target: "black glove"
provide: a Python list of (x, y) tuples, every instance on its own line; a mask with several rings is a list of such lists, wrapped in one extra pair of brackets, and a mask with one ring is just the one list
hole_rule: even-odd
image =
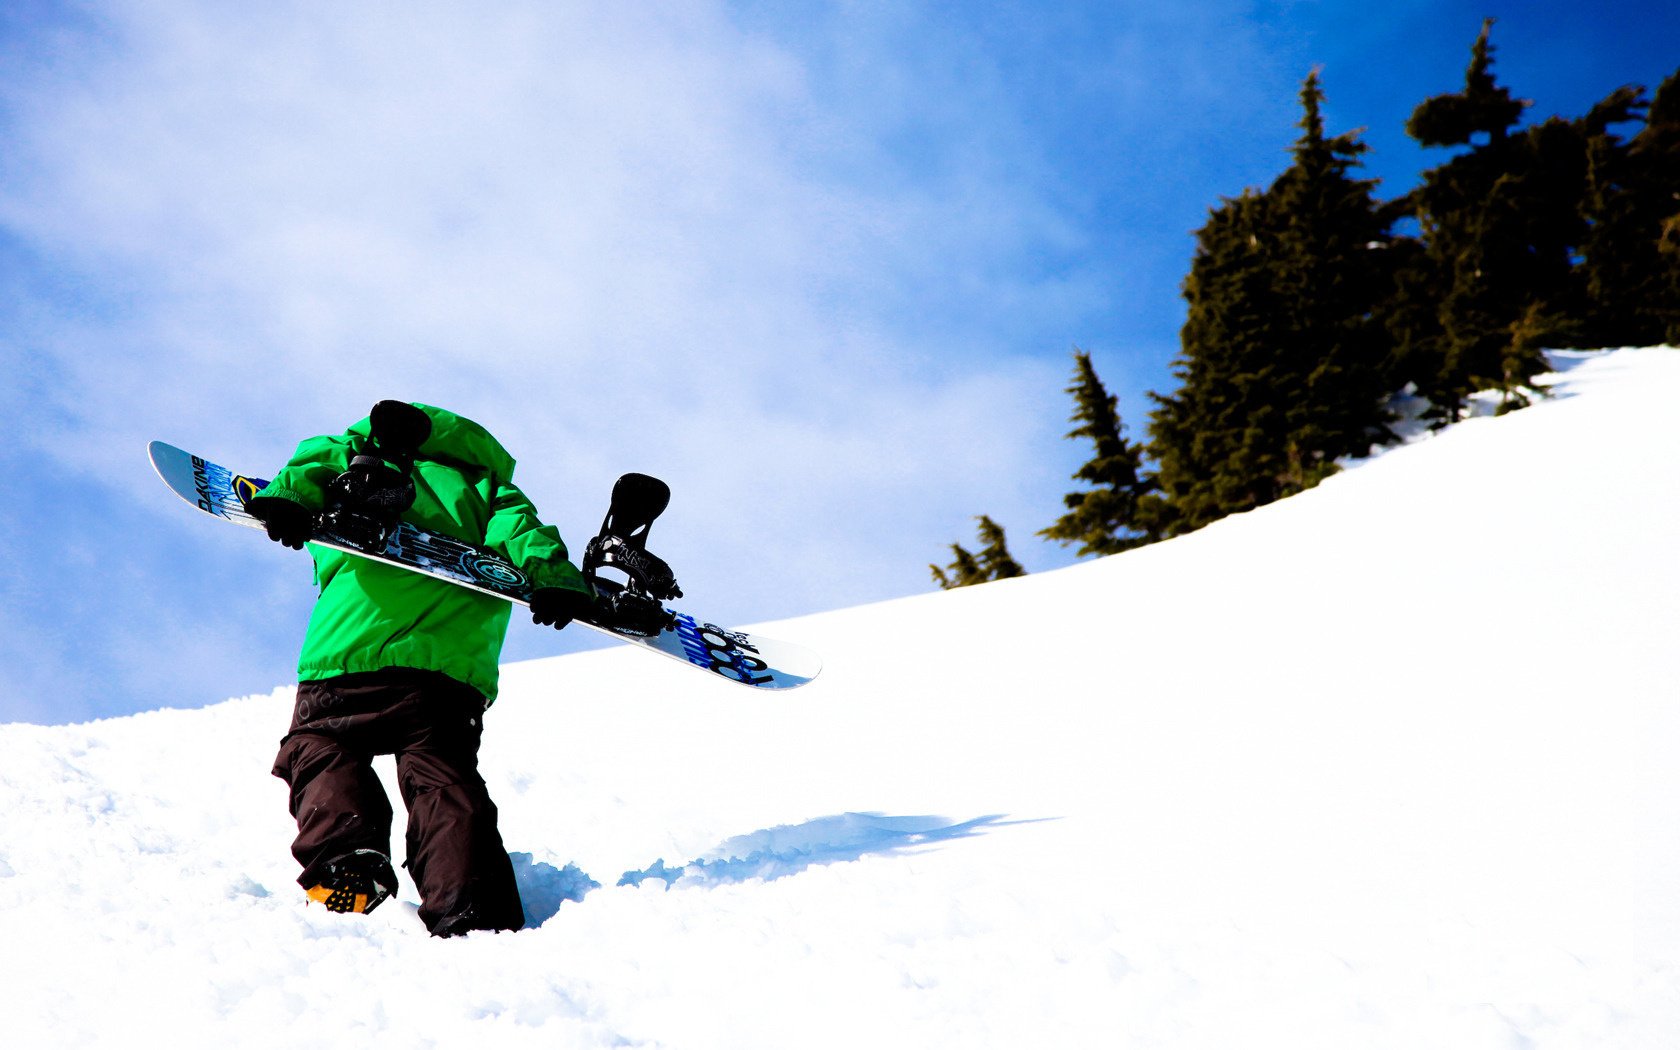
[(269, 538), (293, 549), (301, 549), (313, 534), (313, 516), (308, 508), (292, 500), (282, 497), (253, 497), (248, 506), (249, 511), (265, 525)]
[(534, 590), (529, 601), (533, 622), (539, 625), (551, 626), (557, 630), (563, 629), (576, 617), (590, 612), (594, 605), (593, 596), (585, 591), (558, 587), (547, 587)]

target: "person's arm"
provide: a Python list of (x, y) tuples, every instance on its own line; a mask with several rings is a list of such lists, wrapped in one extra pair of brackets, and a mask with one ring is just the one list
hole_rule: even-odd
[(571, 562), (565, 545), (554, 526), (543, 524), (530, 500), (515, 485), (505, 482), (498, 484), (486, 533), (486, 545), (504, 555), (530, 579), (533, 589), (530, 605), (534, 622), (559, 629), (568, 625), (573, 618), (593, 609), (593, 596), (579, 569)]
[(302, 547), (312, 531), (313, 515), (325, 507), (325, 491), (328, 484), (347, 468), (351, 455), (350, 440), (343, 436), (321, 436), (302, 441), (290, 461), (248, 504), (249, 511), (266, 525), (269, 538), (295, 549)]

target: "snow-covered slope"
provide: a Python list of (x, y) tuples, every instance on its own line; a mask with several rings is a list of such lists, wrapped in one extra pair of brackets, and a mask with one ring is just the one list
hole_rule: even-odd
[(407, 898), (362, 918), (307, 907), (294, 885), (284, 787), (266, 771), (289, 710), (289, 692), (73, 727), (0, 726), (0, 1046), (253, 1047), (1042, 1047), (1670, 1047), (1680, 1040), (1680, 697), (1675, 671), (1680, 499), (1680, 353), (1648, 350), (1560, 357), (1555, 398), (1509, 417), (1476, 420), (1369, 461), (1309, 493), (1162, 545), (1040, 576), (767, 625), (824, 653), (826, 674), (806, 690), (764, 698), (624, 649), (508, 666), (482, 760), (518, 862), (533, 929), (443, 942), (427, 938)]

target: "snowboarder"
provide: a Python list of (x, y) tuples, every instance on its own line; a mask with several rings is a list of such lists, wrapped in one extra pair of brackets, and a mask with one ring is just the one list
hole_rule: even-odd
[[(420, 917), (433, 935), (452, 936), (479, 929), (514, 930), (524, 925), (518, 889), (497, 825), (497, 810), (476, 767), (484, 714), (496, 696), (499, 655), (513, 608), (508, 602), (388, 565), (315, 545), (312, 550), (320, 592), (302, 644), (295, 711), (272, 770), (290, 786), (290, 808), (299, 828), (291, 851), (303, 867), (299, 885), (332, 911), (369, 912), (394, 891), (397, 882), (389, 859), (393, 810), (370, 763), (374, 755), (395, 754), (400, 793), (407, 809), (406, 864), (421, 896)], [(515, 461), (488, 431), (472, 421), (436, 407), (383, 400), (343, 434), (305, 439), (287, 465), (249, 504), (273, 540), (301, 549), (320, 516), (338, 532), (374, 543), (401, 517), (427, 530), (493, 548), (525, 572), (538, 588), (529, 601), (534, 622), (560, 629), (592, 607), (591, 591), (554, 527), (542, 524), (529, 499), (511, 482)]]

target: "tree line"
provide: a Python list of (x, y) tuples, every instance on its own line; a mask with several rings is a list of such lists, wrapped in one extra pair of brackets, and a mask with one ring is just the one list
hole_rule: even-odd
[[(1152, 392), (1146, 442), (1129, 440), (1117, 407), (1083, 350), (1074, 350), (1072, 438), (1092, 442), (1096, 454), (1073, 477), (1085, 486), (1064, 498), (1063, 514), (1037, 535), (1093, 555), (1110, 554), (1185, 533), (1312, 487), (1350, 460), (1397, 441), (1395, 401), (1403, 392), (1426, 400), (1432, 427), (1462, 419), (1473, 392), (1498, 391), (1501, 412), (1525, 406), (1548, 367), (1541, 349), (1680, 344), (1680, 69), (1648, 96), (1643, 86), (1620, 86), (1581, 117), (1517, 126), (1529, 105), (1495, 80), (1490, 18), (1473, 44), (1463, 88), (1422, 101), (1409, 116), (1405, 131), (1422, 146), (1452, 151), (1405, 196), (1383, 201), (1356, 171), (1366, 148), (1355, 131), (1329, 137), (1321, 113), (1325, 95), (1316, 69), (1305, 78), (1292, 163), (1268, 187), (1221, 199), (1200, 230), (1182, 293), (1189, 306), (1172, 372), (1181, 385), (1170, 396)], [(981, 515), (977, 551), (953, 543), (951, 564), (931, 567), (936, 583), (949, 588), (1022, 574), (1001, 526)]]

